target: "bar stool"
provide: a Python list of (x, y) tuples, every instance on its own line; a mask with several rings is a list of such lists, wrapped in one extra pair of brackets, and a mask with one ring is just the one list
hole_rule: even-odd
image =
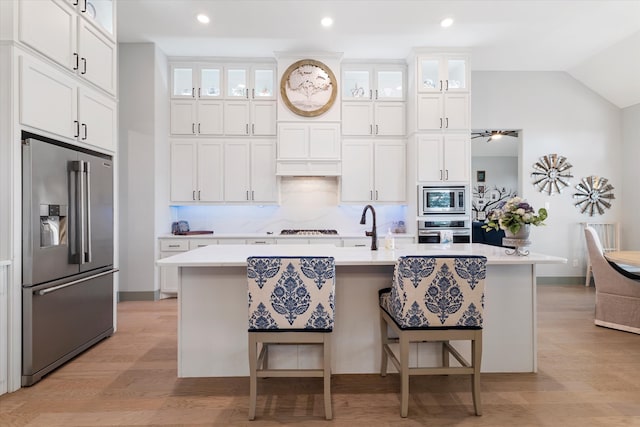
[[(463, 374), (472, 375), (472, 396), (476, 415), (481, 415), (480, 378), (484, 297), (484, 281), (486, 274), (486, 258), (482, 256), (457, 257), (453, 256), (405, 256), (398, 259), (395, 266), (392, 287), (380, 290), (380, 323), (382, 350), (381, 376), (386, 376), (389, 358), (401, 375), (401, 418), (408, 415), (409, 375), (440, 375)], [(413, 342), (440, 342), (442, 346), (442, 367), (409, 367), (409, 345)], [(469, 362), (450, 344), (450, 340), (471, 340), (471, 357)], [(399, 359), (388, 344), (399, 342)], [(450, 354), (458, 361), (461, 366), (449, 366)], [(389, 338), (387, 326), (394, 331), (398, 338)]]
[[(257, 377), (324, 377), (324, 398), (325, 416), (327, 420), (332, 418), (330, 387), (331, 373), (331, 341), (330, 336), (334, 323), (335, 273), (335, 262), (333, 257), (250, 257), (247, 261), (248, 293), (248, 320), (250, 385), (249, 420), (254, 420), (257, 401)], [(294, 345), (319, 344), (323, 346), (323, 367), (318, 369), (268, 369), (268, 346), (278, 344)]]

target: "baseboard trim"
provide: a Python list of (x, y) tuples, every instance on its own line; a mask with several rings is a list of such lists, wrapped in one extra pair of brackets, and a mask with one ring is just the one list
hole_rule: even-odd
[(542, 277), (538, 276), (537, 279), (537, 285), (575, 285), (579, 284), (584, 285), (586, 278), (585, 276), (558, 276), (560, 277), (546, 276)]
[(155, 301), (159, 299), (159, 291), (142, 291), (126, 292), (120, 291), (118, 294), (118, 302), (133, 301)]

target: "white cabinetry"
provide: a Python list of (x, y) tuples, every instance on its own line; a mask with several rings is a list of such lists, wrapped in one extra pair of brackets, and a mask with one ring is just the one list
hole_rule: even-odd
[(276, 100), (275, 87), (275, 64), (264, 64), (229, 64), (225, 66), (226, 74), (226, 85), (225, 98), (230, 99), (263, 100)]
[(116, 93), (116, 65), (117, 57), (115, 39), (113, 34), (114, 22), (114, 2), (105, 0), (96, 0), (92, 2), (81, 0), (75, 3), (63, 0), (20, 0), (19, 5), (19, 40), (52, 60), (111, 94)]
[(180, 203), (207, 202), (217, 202), (223, 200), (223, 176), (224, 142), (216, 140), (173, 140), (171, 144), (171, 190), (171, 201)]
[(342, 154), (343, 168), (341, 180), (341, 198), (343, 202), (404, 202), (406, 198), (406, 145), (404, 141), (384, 140), (369, 141), (365, 140), (344, 140), (342, 148)]
[(276, 113), (277, 107), (275, 101), (225, 101), (224, 126), (224, 132), (226, 135), (259, 136), (274, 136), (276, 133)]
[(272, 203), (277, 201), (277, 179), (275, 173), (275, 140), (255, 140), (251, 141), (245, 140), (229, 140), (225, 142), (224, 163), (224, 200), (228, 202), (253, 202)]
[[(178, 267), (173, 267), (165, 266), (159, 268), (160, 288), (160, 298), (177, 295), (178, 289)], [(180, 252), (184, 252), (189, 250), (189, 241), (185, 239), (160, 239), (159, 244), (160, 248), (159, 259), (166, 258), (175, 255)]]
[(82, 85), (72, 77), (39, 60), (21, 56), (20, 61), (20, 124), (40, 129), (62, 137), (68, 138), (106, 150), (115, 151), (115, 128), (117, 116), (116, 104), (112, 99)]
[(467, 92), (470, 90), (469, 83), (469, 73), (467, 56), (456, 54), (433, 54), (431, 55), (420, 55), (417, 62), (418, 70), (418, 75), (417, 88), (418, 92)]
[(279, 122), (278, 127), (277, 168), (277, 175), (340, 175), (340, 124), (334, 123)]
[(219, 135), (223, 135), (223, 102), (212, 100), (192, 100), (172, 100), (170, 108), (171, 120), (171, 134), (178, 135), (202, 135), (206, 136)]
[(418, 104), (417, 108), (418, 114), (418, 130), (463, 130), (469, 128), (469, 95), (458, 93), (450, 94), (419, 94), (417, 100)]
[(342, 134), (350, 136), (402, 136), (406, 134), (405, 119), (405, 69), (403, 65), (352, 65), (343, 66), (342, 113)]
[(469, 134), (434, 134), (432, 135), (421, 135), (417, 136), (418, 181), (423, 182), (440, 182), (445, 181), (453, 183), (468, 183), (470, 166)]

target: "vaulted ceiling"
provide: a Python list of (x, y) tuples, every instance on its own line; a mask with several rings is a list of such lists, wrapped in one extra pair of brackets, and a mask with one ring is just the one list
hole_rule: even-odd
[[(447, 47), (466, 48), (471, 51), (471, 70), (523, 70), (566, 71), (621, 109), (640, 102), (640, 0), (300, 0), (119, 0), (118, 5), (118, 42), (154, 42), (167, 56), (270, 57), (274, 52), (293, 51), (310, 53), (322, 51), (343, 52), (345, 58), (382, 59), (386, 58), (403, 59), (409, 57), (412, 47)], [(195, 18), (198, 13), (206, 13), (212, 19), (208, 25), (199, 24)], [(329, 28), (321, 27), (320, 20), (326, 16), (332, 17), (335, 23)], [(439, 22), (446, 17), (454, 18), (454, 25), (443, 29)]]

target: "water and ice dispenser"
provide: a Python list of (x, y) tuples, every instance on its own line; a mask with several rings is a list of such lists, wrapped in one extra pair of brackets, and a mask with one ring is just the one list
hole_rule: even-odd
[(67, 243), (67, 228), (68, 206), (66, 205), (50, 204), (40, 205), (40, 247), (48, 247), (68, 244)]

